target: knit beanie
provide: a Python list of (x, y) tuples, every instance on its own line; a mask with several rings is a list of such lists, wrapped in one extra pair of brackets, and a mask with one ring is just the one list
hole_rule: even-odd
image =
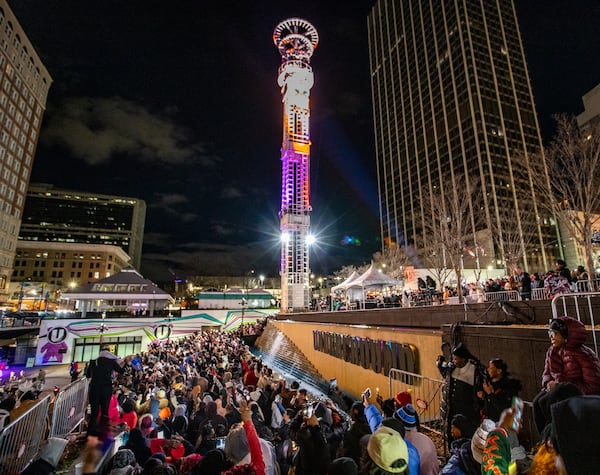
[(487, 439), (489, 433), (497, 427), (494, 421), (490, 419), (484, 419), (480, 426), (476, 430), (471, 440), (471, 449), (473, 457), (480, 465), (483, 460), (483, 453), (486, 445)]
[(400, 408), (396, 411), (395, 416), (398, 420), (400, 420), (406, 429), (411, 429), (417, 427), (417, 419), (416, 412), (412, 404), (408, 404)]
[(451, 425), (456, 427), (461, 433), (462, 437), (466, 437), (469, 435), (470, 429), (469, 430), (470, 425), (467, 419), (464, 415), (460, 414), (456, 414), (451, 421)]
[(470, 352), (465, 345), (461, 342), (456, 345), (452, 351), (452, 354), (457, 356), (461, 358), (468, 359), (472, 356)]

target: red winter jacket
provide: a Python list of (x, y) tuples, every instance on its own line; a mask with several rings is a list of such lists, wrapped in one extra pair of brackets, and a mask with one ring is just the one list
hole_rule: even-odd
[(586, 337), (586, 330), (584, 325), (573, 317), (558, 317), (564, 322), (568, 329), (568, 337), (565, 344), (558, 348), (551, 346), (546, 353), (545, 364), (542, 380), (543, 388), (550, 381), (561, 383), (569, 382), (575, 385), (586, 395), (600, 395), (600, 360), (594, 351), (584, 345)]

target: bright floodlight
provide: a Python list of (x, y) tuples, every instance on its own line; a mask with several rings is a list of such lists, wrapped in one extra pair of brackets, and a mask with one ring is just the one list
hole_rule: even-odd
[(288, 233), (282, 233), (281, 236), (281, 241), (284, 243), (289, 243), (290, 241), (290, 234)]
[(306, 237), (306, 243), (309, 245), (311, 245), (315, 243), (316, 241), (316, 237), (312, 234), (308, 234)]

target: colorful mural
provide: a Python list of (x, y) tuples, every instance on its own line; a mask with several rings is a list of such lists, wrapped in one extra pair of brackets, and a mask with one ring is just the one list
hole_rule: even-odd
[(45, 320), (41, 323), (36, 356), (36, 364), (61, 364), (72, 361), (76, 339), (91, 339), (101, 337), (110, 338), (128, 336), (142, 337), (142, 348), (153, 342), (159, 342), (193, 333), (209, 327), (218, 327), (223, 330), (228, 331), (235, 330), (242, 324), (249, 324), (278, 313), (278, 309), (254, 310), (245, 309), (243, 310), (217, 310), (208, 312), (196, 310), (182, 310), (182, 317), (172, 318), (141, 318), (137, 317), (113, 319), (61, 319)]

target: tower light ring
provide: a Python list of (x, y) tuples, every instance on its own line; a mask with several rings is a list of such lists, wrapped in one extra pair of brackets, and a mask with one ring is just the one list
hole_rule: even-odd
[(282, 57), (286, 58), (285, 52), (285, 48), (282, 52), (282, 41), (292, 35), (300, 35), (306, 38), (312, 46), (312, 48), (307, 55), (309, 59), (312, 53), (317, 46), (319, 41), (319, 37), (316, 28), (309, 22), (303, 19), (297, 18), (289, 18), (279, 23), (275, 28), (273, 34), (273, 39), (274, 43), (278, 48)]
[[(281, 39), (278, 44), (278, 49), (282, 57), (299, 56), (306, 56), (311, 57), (314, 51), (314, 47), (310, 39), (303, 35), (296, 33), (292, 33)], [(293, 47), (293, 52), (290, 54), (289, 46)]]

